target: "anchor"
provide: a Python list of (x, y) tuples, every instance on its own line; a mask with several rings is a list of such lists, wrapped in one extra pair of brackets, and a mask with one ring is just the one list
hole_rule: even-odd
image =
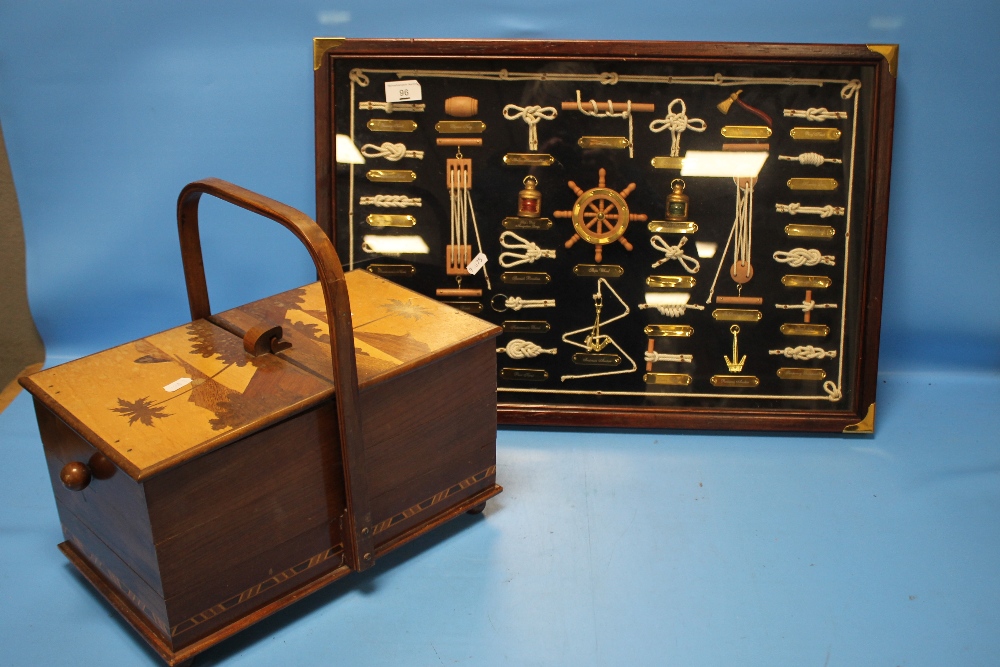
[(738, 349), (738, 335), (740, 331), (740, 327), (734, 324), (730, 327), (730, 331), (733, 335), (733, 340), (732, 361), (728, 356), (724, 356), (728, 368), (731, 373), (737, 373), (742, 371), (746, 358), (746, 354), (739, 360)]
[(600, 352), (610, 343), (610, 336), (600, 334), (600, 317), (603, 305), (603, 297), (599, 294), (595, 294), (594, 297), (596, 316), (595, 321), (590, 334), (585, 338), (584, 342), (589, 352)]

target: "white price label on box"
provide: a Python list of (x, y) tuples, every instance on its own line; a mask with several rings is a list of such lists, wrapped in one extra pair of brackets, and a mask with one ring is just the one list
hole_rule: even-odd
[(387, 103), (417, 101), (422, 100), (421, 86), (417, 80), (404, 80), (400, 81), (391, 81), (385, 83), (385, 95)]
[(470, 275), (474, 275), (487, 263), (488, 259), (484, 253), (480, 252), (468, 263), (466, 268)]

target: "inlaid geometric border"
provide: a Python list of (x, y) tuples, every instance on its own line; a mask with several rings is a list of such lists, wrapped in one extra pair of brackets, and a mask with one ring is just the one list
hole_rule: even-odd
[(430, 508), (451, 496), (465, 489), (495, 473), (497, 467), (493, 465), (428, 498), (377, 524), (373, 529), (373, 534), (377, 534), (386, 530), (395, 524), (410, 518)]
[(285, 582), (341, 554), (343, 546), (337, 545), (275, 575), (262, 582), (251, 587), (204, 611), (197, 614), (173, 627), (170, 636), (175, 637), (205, 622), (250, 600), (273, 587)]

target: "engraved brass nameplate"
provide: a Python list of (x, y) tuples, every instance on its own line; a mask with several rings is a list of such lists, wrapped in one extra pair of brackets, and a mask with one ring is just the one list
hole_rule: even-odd
[(573, 268), (574, 274), (581, 277), (619, 277), (623, 275), (624, 271), (623, 267), (616, 265), (577, 264)]
[(683, 166), (683, 157), (673, 157), (659, 156), (651, 159), (651, 164), (653, 168), (660, 169), (681, 169)]
[(784, 230), (787, 236), (792, 237), (821, 238), (829, 239), (833, 237), (836, 233), (834, 228), (830, 226), (818, 225), (796, 224), (791, 224), (786, 226)]
[(790, 130), (790, 135), (793, 139), (798, 140), (827, 141), (835, 141), (840, 139), (842, 135), (841, 131), (836, 128), (820, 127), (816, 128), (802, 127), (795, 127)]
[(415, 172), (408, 170), (385, 170), (378, 169), (374, 170), (369, 170), (366, 175), (367, 179), (372, 182), (391, 182), (408, 183), (416, 180), (417, 176)]
[(547, 380), (549, 376), (547, 371), (540, 369), (535, 369), (513, 368), (503, 367), (500, 372), (500, 378), (510, 380), (541, 381)]
[(521, 285), (543, 285), (548, 284), (551, 280), (550, 274), (543, 272), (512, 272), (508, 271), (501, 274), (501, 281), (506, 284)]
[(652, 221), (647, 224), (649, 231), (656, 233), (669, 233), (692, 234), (698, 231), (698, 224), (688, 221), (679, 222), (671, 221)]
[(405, 277), (414, 275), (416, 271), (414, 265), (404, 264), (370, 264), (366, 269), (371, 273), (382, 276), (401, 277)]
[(694, 331), (693, 327), (686, 325), (651, 324), (644, 327), (644, 334), (651, 337), (691, 337)]
[(686, 289), (693, 288), (696, 283), (695, 278), (688, 276), (678, 276), (652, 275), (647, 277), (646, 282), (647, 286), (653, 287), (672, 288), (682, 288)]
[(760, 383), (759, 379), (755, 376), (749, 375), (714, 375), (709, 379), (712, 385), (718, 387), (733, 387), (748, 388), (757, 387)]
[(827, 325), (811, 324), (787, 323), (780, 326), (781, 333), (787, 336), (805, 336), (824, 337), (828, 335), (830, 330)]
[(764, 139), (769, 138), (772, 134), (771, 128), (764, 126), (725, 126), (721, 128), (721, 135), (727, 138), (750, 139)]
[(792, 190), (821, 191), (829, 191), (836, 190), (839, 184), (837, 180), (833, 178), (790, 178), (787, 182), (787, 187)]
[(829, 288), (833, 281), (828, 277), (820, 276), (786, 275), (782, 277), (781, 281), (784, 286), (791, 287), (816, 288)]
[(371, 119), (367, 123), (368, 129), (375, 132), (414, 132), (417, 128), (417, 122), (409, 120)]
[(555, 158), (551, 154), (533, 153), (507, 153), (503, 159), (504, 163), (509, 166), (550, 166), (555, 163)]
[(819, 368), (809, 368), (787, 367), (782, 367), (777, 370), (777, 376), (783, 380), (807, 380), (816, 381), (825, 379), (826, 375), (826, 370)]
[(508, 320), (503, 322), (502, 326), (505, 333), (546, 333), (550, 331), (551, 327), (547, 321), (532, 321)]
[(628, 139), (624, 137), (596, 136), (583, 136), (578, 139), (578, 145), (582, 148), (602, 148), (623, 149), (628, 148), (629, 144)]
[(416, 225), (416, 218), (411, 215), (389, 214), (369, 214), (366, 218), (367, 224), (373, 227), (412, 227)]
[(621, 357), (616, 354), (593, 353), (585, 352), (574, 353), (572, 357), (573, 362), (579, 365), (618, 366), (621, 362)]
[(645, 383), (651, 385), (662, 385), (689, 386), (692, 382), (692, 378), (689, 374), (667, 373), (646, 373), (643, 377)]
[(502, 225), (505, 229), (512, 230), (547, 230), (551, 228), (553, 223), (550, 218), (534, 218), (516, 217), (513, 216), (504, 218)]
[(435, 128), (437, 132), (444, 134), (471, 133), (482, 133), (486, 128), (485, 123), (477, 120), (467, 121), (456, 121), (444, 120), (436, 123)]
[(472, 301), (442, 301), (446, 304), (464, 312), (471, 314), (480, 314), (483, 310), (483, 306), (481, 303)]
[(754, 309), (732, 309), (727, 308), (723, 309), (715, 309), (712, 313), (712, 317), (719, 321), (731, 321), (754, 322), (760, 321), (762, 317), (761, 311)]

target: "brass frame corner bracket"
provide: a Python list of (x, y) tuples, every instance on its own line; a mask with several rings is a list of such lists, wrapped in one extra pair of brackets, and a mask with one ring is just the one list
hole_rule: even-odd
[(895, 78), (897, 75), (899, 44), (869, 44), (867, 46), (870, 51), (881, 54), (885, 58), (888, 63), (889, 69), (889, 73)]
[(347, 38), (341, 37), (317, 37), (313, 39), (314, 71), (318, 70), (322, 64), (322, 57), (328, 50), (339, 47)]
[(869, 407), (866, 415), (864, 419), (857, 423), (848, 425), (843, 429), (843, 433), (848, 434), (874, 434), (874, 428), (876, 409), (876, 404), (873, 402)]

